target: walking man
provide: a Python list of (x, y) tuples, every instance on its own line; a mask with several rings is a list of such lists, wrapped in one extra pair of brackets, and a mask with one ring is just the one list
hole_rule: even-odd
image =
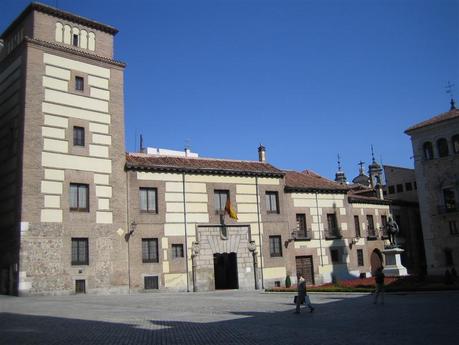
[(376, 287), (374, 295), (374, 304), (377, 304), (378, 298), (380, 295), (381, 297), (381, 304), (384, 304), (384, 282), (385, 276), (383, 272), (383, 266), (379, 267), (375, 273), (375, 279)]
[(311, 314), (314, 310), (314, 308), (310, 302), (309, 296), (307, 295), (306, 286), (306, 282), (304, 278), (300, 272), (298, 272), (297, 275), (297, 292), (298, 292), (296, 300), (296, 309), (295, 313), (298, 314), (300, 313), (300, 307), (303, 302), (309, 307)]

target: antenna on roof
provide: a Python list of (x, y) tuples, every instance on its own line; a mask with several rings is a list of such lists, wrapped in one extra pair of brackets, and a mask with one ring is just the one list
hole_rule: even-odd
[(140, 144), (139, 151), (142, 152), (144, 147), (143, 142), (143, 136), (144, 135), (140, 134)]
[(450, 110), (456, 109), (454, 97), (453, 90), (453, 86), (454, 88), (455, 84), (451, 84), (449, 80), (448, 82), (445, 88), (446, 88), (446, 93), (450, 95), (451, 99), (450, 104)]

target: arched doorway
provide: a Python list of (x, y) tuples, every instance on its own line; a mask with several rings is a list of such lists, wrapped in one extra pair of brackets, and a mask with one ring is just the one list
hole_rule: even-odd
[(215, 289), (238, 289), (239, 287), (238, 281), (237, 262), (237, 256), (235, 252), (229, 253), (214, 253), (214, 267)]
[(371, 270), (372, 274), (374, 274), (378, 268), (382, 266), (383, 262), (383, 257), (381, 251), (378, 249), (374, 249), (371, 255), (370, 260), (371, 266)]

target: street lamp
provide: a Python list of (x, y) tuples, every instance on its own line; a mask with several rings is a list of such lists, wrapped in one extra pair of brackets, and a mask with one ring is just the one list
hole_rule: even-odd
[(130, 238), (133, 234), (136, 229), (137, 225), (137, 224), (134, 219), (134, 221), (131, 222), (129, 229), (125, 236), (125, 240), (128, 241), (129, 241)]

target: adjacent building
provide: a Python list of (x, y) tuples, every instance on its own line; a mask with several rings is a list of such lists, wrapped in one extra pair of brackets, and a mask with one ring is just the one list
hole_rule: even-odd
[(411, 137), (414, 156), (417, 187), (424, 239), (427, 269), (428, 274), (443, 274), (447, 269), (451, 268), (459, 263), (459, 210), (458, 206), (459, 188), (459, 110), (455, 108), (454, 100), (451, 100), (451, 107), (449, 111), (438, 115), (411, 127), (404, 132)]

